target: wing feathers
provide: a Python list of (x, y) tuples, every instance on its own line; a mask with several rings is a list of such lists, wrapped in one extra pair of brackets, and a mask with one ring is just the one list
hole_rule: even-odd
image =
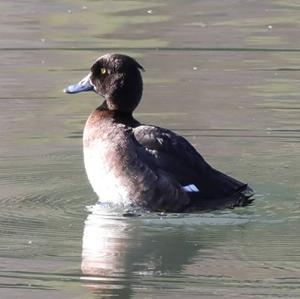
[(192, 195), (206, 200), (227, 198), (234, 194), (247, 185), (234, 179), (211, 167), (188, 141), (182, 137), (169, 130), (153, 126), (149, 126), (141, 125), (133, 129), (135, 139), (151, 157), (152, 161), (152, 167), (162, 170), (178, 181), (185, 191)]

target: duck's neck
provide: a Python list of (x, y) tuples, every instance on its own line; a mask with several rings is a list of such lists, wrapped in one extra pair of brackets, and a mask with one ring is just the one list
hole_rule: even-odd
[(133, 127), (140, 125), (140, 124), (133, 116), (131, 111), (127, 111), (113, 110), (109, 109), (106, 101), (105, 101), (95, 110), (97, 111), (101, 114), (102, 118), (109, 119), (116, 123), (120, 123)]

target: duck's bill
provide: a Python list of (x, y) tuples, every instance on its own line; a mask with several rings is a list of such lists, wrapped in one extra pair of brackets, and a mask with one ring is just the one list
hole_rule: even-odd
[(86, 91), (90, 91), (94, 90), (94, 86), (91, 84), (90, 79), (91, 74), (90, 74), (85, 77), (79, 82), (77, 84), (71, 85), (65, 88), (64, 91), (66, 93), (72, 94)]

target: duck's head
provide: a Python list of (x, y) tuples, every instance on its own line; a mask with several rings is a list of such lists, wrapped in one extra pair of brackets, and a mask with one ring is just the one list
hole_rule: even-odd
[(102, 56), (92, 65), (90, 73), (77, 84), (71, 85), (64, 89), (64, 92), (72, 94), (87, 91), (94, 91), (98, 94), (104, 97), (106, 104), (105, 106), (110, 110), (114, 110), (122, 112), (132, 112), (137, 106), (141, 98), (143, 89), (143, 84), (140, 71), (144, 68), (135, 60), (129, 56), (118, 54), (107, 54)]

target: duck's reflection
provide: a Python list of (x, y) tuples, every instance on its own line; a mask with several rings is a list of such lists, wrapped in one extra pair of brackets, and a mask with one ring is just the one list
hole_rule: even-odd
[(159, 276), (168, 273), (174, 274), (182, 269), (182, 265), (186, 264), (190, 258), (196, 254), (199, 248), (196, 243), (195, 245), (185, 241), (188, 235), (188, 231), (180, 229), (180, 225), (174, 227), (174, 221), (170, 224), (166, 218), (163, 219), (156, 215), (151, 216), (121, 217), (105, 214), (99, 207), (95, 206), (92, 212), (86, 219), (83, 235), (82, 252), (82, 264), (81, 266), (84, 276), (81, 278), (85, 281), (85, 285), (93, 290), (93, 293), (100, 297), (104, 295), (117, 295), (121, 298), (128, 298), (132, 292), (132, 288), (141, 278), (151, 276)]
[[(193, 223), (193, 221), (199, 221), (200, 217), (190, 218), (169, 216), (161, 218), (157, 215), (129, 217), (118, 217), (111, 214), (105, 214), (97, 208), (86, 219), (83, 236), (82, 255), (82, 271), (84, 275), (85, 285), (92, 289), (95, 294), (101, 295), (105, 294), (110, 295), (117, 295), (121, 298), (128, 298), (137, 285), (143, 286), (143, 280), (150, 276), (154, 281), (158, 276), (171, 275), (175, 275), (183, 271), (184, 266), (192, 262), (194, 257), (198, 254), (199, 250), (208, 245), (206, 241), (200, 241), (207, 232), (205, 230), (206, 225), (201, 225)], [(218, 235), (224, 237), (224, 231), (222, 228)], [(209, 242), (209, 248), (213, 243)]]
[(130, 244), (131, 223), (119, 217), (112, 215), (105, 215), (96, 211), (87, 217), (84, 228), (82, 248), (82, 266), (81, 266), (83, 273), (93, 276), (107, 276), (125, 272), (124, 263), (126, 256), (127, 249)]

